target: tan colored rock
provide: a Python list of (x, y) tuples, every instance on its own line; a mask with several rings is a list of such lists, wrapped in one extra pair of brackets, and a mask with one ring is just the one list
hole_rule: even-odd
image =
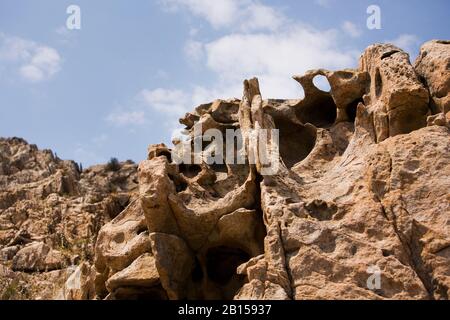
[(55, 297), (63, 300), (62, 287), (71, 273), (65, 271), (68, 264), (78, 264), (82, 260), (93, 261), (95, 241), (100, 227), (118, 215), (128, 204), (137, 190), (137, 166), (129, 161), (120, 163), (117, 171), (108, 170), (108, 165), (100, 165), (82, 170), (79, 165), (72, 161), (63, 161), (49, 150), (39, 150), (37, 146), (28, 144), (25, 140), (17, 138), (0, 139), (0, 263), (15, 270), (13, 280), (6, 281), (5, 288), (0, 289), (12, 293), (15, 287), (21, 288), (10, 297), (17, 298), (24, 297), (49, 299)]
[(415, 70), (427, 85), (430, 91), (431, 97), (431, 108), (434, 114), (440, 112), (445, 114), (450, 111), (450, 71), (449, 67), (450, 61), (450, 52), (448, 48), (450, 41), (442, 40), (434, 40), (426, 43), (421, 47), (419, 56), (415, 63)]
[(167, 293), (168, 299), (181, 299), (186, 298), (186, 284), (194, 267), (194, 256), (184, 240), (175, 236), (161, 233), (151, 233), (150, 238), (152, 247), (152, 251), (154, 255), (154, 262), (159, 274), (162, 286)]
[(65, 281), (63, 296), (64, 300), (87, 300), (95, 298), (94, 276), (95, 277), (94, 271), (91, 267), (89, 263), (85, 262), (76, 267), (72, 274), (68, 278), (66, 282)]
[[(445, 117), (432, 114), (428, 89), (419, 79), (405, 52), (391, 45), (373, 45), (364, 52), (357, 70), (331, 71), (320, 69), (293, 78), (303, 86), (305, 98), (301, 100), (263, 100), (257, 79), (245, 80), (243, 98), (240, 102), (219, 100), (199, 107), (180, 121), (187, 126), (188, 141), (197, 141), (196, 130), (201, 124), (201, 133), (213, 128), (223, 132), (228, 128), (240, 128), (247, 155), (260, 148), (252, 137), (252, 130), (279, 129), (279, 158), (270, 161), (281, 165), (275, 174), (268, 174), (261, 154), (256, 153), (254, 165), (188, 165), (171, 163), (172, 155), (167, 147), (159, 145), (150, 147), (149, 159), (140, 165), (140, 190), (147, 226), (152, 240), (152, 252), (163, 289), (169, 299), (399, 299), (448, 299), (448, 232), (445, 228), (450, 212), (447, 191), (450, 171), (448, 153), (450, 139)], [(313, 80), (321, 74), (330, 82), (331, 92), (325, 92), (315, 87)], [(438, 48), (424, 46), (434, 60), (438, 56), (446, 56), (440, 50), (448, 51), (440, 43)], [(424, 59), (419, 65), (430, 79), (437, 76), (427, 70), (428, 62)], [(373, 276), (379, 276), (380, 287), (374, 287)], [(274, 147), (276, 142), (270, 138), (266, 146)], [(177, 140), (175, 151), (183, 144)]]
[(360, 59), (359, 69), (368, 72), (370, 76), (370, 90), (364, 98), (364, 103), (369, 113), (371, 113), (373, 118), (373, 128), (377, 141), (380, 142), (387, 138), (400, 134), (404, 134), (420, 128), (426, 126), (426, 118), (429, 113), (429, 97), (428, 90), (424, 87), (410, 63), (408, 54), (393, 45), (373, 45), (368, 48)]
[[(1, 168), (0, 185), (9, 187), (0, 198), (0, 237), (5, 245), (1, 252), (7, 264), (12, 260), (16, 266), (54, 265), (58, 260), (57, 242), (45, 232), (46, 221), (37, 221), (32, 211), (39, 207), (44, 216), (65, 221), (69, 244), (79, 235), (88, 240), (102, 224), (96, 240), (94, 269), (84, 262), (74, 271), (70, 268), (31, 276), (0, 268), (7, 286), (20, 276), (19, 282), (48, 283), (49, 279), (56, 280), (51, 292), (57, 291), (65, 274), (70, 274), (69, 281), (62, 282), (66, 298), (83, 299), (93, 298), (94, 286), (96, 299), (277, 299), (281, 300), (328, 299), (413, 300), (448, 299), (450, 292), (450, 231), (448, 227), (450, 219), (450, 139), (449, 116), (446, 103), (449, 46), (445, 41), (433, 41), (424, 45), (413, 69), (406, 53), (393, 45), (381, 44), (370, 46), (361, 56), (358, 68), (338, 71), (319, 69), (294, 77), (304, 90), (306, 98), (294, 100), (264, 100), (257, 78), (245, 80), (242, 100), (218, 100), (200, 106), (179, 121), (185, 125), (187, 146), (195, 145), (209, 128), (224, 134), (229, 129), (240, 129), (241, 134), (230, 138), (240, 140), (245, 162), (238, 163), (211, 141), (203, 141), (188, 160), (201, 159), (199, 164), (177, 162), (184, 145), (182, 139), (175, 141), (173, 150), (162, 144), (149, 146), (147, 159), (138, 166), (139, 190), (130, 201), (127, 191), (137, 186), (132, 171), (122, 164), (122, 170), (103, 179), (104, 166), (93, 167), (79, 177), (69, 168), (56, 161), (51, 172), (39, 175), (26, 154), (38, 151), (18, 140), (9, 141), (0, 157)], [(313, 85), (316, 76), (324, 76), (330, 82), (331, 92), (324, 92)], [(278, 128), (279, 142), (272, 133), (264, 144), (258, 144), (257, 133)], [(225, 163), (210, 163), (205, 156), (212, 150), (226, 157)], [(111, 220), (98, 219), (93, 225), (85, 220), (99, 210), (107, 214)], [(75, 197), (87, 193), (86, 199), (66, 202), (64, 191)], [(72, 249), (70, 261), (78, 261), (82, 256)], [(51, 165), (53, 161), (50, 152), (40, 156)], [(36, 244), (37, 239), (44, 239), (53, 245)], [(103, 197), (114, 189), (121, 195)], [(276, 154), (266, 155), (263, 150), (279, 150)], [(77, 220), (67, 219), (75, 211)], [(120, 214), (115, 214), (121, 206), (126, 207)]]
[(155, 258), (151, 254), (145, 253), (135, 260), (131, 265), (115, 274), (107, 280), (106, 286), (110, 292), (114, 292), (117, 288), (124, 287), (152, 287), (157, 285), (160, 283), (159, 278), (159, 274), (156, 267)]
[(144, 253), (150, 252), (151, 248), (151, 244), (146, 226), (144, 214), (139, 200), (135, 200), (119, 215), (109, 223), (104, 226), (99, 233), (96, 246), (95, 267), (97, 272), (95, 278), (95, 288), (97, 296), (101, 297), (105, 297), (108, 293), (106, 286), (106, 282), (110, 276), (126, 268), (136, 259)]
[(53, 250), (45, 244), (41, 242), (40, 243), (36, 242), (37, 243), (32, 243), (19, 250), (15, 256), (12, 262), (12, 269), (16, 271), (25, 271), (29, 272), (38, 271), (50, 271), (56, 269), (61, 269), (65, 262), (63, 255), (59, 251)]

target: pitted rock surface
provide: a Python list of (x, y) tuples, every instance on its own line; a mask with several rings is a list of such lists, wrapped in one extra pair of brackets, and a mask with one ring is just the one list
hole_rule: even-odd
[[(0, 269), (0, 277), (31, 270), (62, 279), (65, 255), (51, 240), (62, 222), (68, 239), (78, 239), (80, 234), (95, 241), (95, 256), (77, 266), (63, 286), (62, 297), (76, 299), (331, 299), (448, 299), (450, 294), (450, 111), (449, 103), (450, 75), (450, 41), (435, 40), (424, 44), (416, 62), (412, 65), (406, 52), (390, 44), (373, 44), (361, 55), (358, 68), (337, 71), (315, 70), (292, 77), (303, 87), (305, 98), (296, 100), (265, 100), (257, 79), (244, 80), (243, 99), (218, 100), (199, 106), (179, 120), (192, 144), (211, 128), (226, 137), (229, 129), (238, 130), (246, 157), (242, 165), (226, 158), (225, 163), (177, 164), (171, 152), (183, 143), (177, 139), (172, 149), (162, 144), (149, 146), (147, 159), (138, 165), (138, 190), (125, 178), (121, 187), (127, 198), (123, 212), (108, 213), (109, 218), (93, 225), (66, 220), (65, 210), (77, 210), (83, 219), (104, 217), (104, 202), (114, 196), (104, 189), (92, 204), (90, 200), (98, 186), (101, 169), (92, 169), (80, 174), (72, 163), (53, 160), (51, 153), (37, 153), (24, 143), (21, 152), (2, 151), (0, 162), (1, 251), (9, 263)], [(271, 135), (266, 146), (279, 148), (279, 157), (270, 160), (279, 166), (277, 172), (269, 174), (251, 135), (251, 130), (279, 129), (279, 142)], [(59, 215), (50, 233), (44, 226), (54, 220), (29, 222), (34, 216), (18, 205), (37, 200), (42, 215)], [(318, 89), (312, 80), (318, 76), (325, 76), (331, 87), (330, 93)], [(26, 156), (35, 152), (46, 165), (27, 167)], [(378, 270), (381, 282), (379, 289), (367, 286), (373, 270)], [(203, 141), (200, 152), (211, 150), (212, 143)], [(69, 195), (71, 199), (61, 211), (55, 210)], [(252, 150), (257, 150), (254, 163), (248, 158)], [(7, 140), (6, 145), (21, 144)], [(108, 175), (104, 182), (115, 178)]]

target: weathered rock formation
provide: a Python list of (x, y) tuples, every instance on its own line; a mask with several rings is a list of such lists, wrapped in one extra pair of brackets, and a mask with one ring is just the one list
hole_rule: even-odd
[[(138, 168), (139, 190), (124, 210), (101, 228), (96, 239), (94, 269), (85, 263), (78, 267), (63, 287), (73, 299), (91, 298), (95, 293), (96, 299), (448, 299), (450, 294), (450, 62), (449, 41), (431, 41), (424, 45), (414, 67), (405, 52), (391, 45), (378, 44), (370, 47), (361, 56), (358, 68), (339, 71), (314, 70), (293, 78), (304, 88), (305, 98), (301, 100), (263, 100), (257, 79), (245, 80), (242, 100), (218, 100), (198, 107), (179, 121), (186, 126), (188, 142), (193, 144), (201, 138), (201, 151), (211, 151), (212, 140), (200, 136), (210, 128), (230, 139), (241, 141), (246, 155), (244, 163), (233, 161), (236, 154), (224, 152), (225, 163), (177, 164), (170, 149), (162, 144), (149, 147), (148, 157)], [(35, 268), (54, 268), (62, 253), (49, 243), (35, 243), (9, 254), (15, 267), (32, 263)], [(252, 132), (263, 129), (279, 129), (279, 157), (269, 159), (280, 166), (276, 172), (266, 173), (267, 164), (259, 152), (262, 147), (252, 139)], [(320, 91), (312, 81), (319, 75), (327, 78), (331, 88), (330, 92)], [(264, 148), (278, 146), (275, 137), (270, 135)], [(380, 286), (368, 286), (373, 275), (380, 276)], [(227, 136), (227, 129), (240, 129), (240, 136)], [(255, 163), (249, 157), (256, 148)], [(175, 149), (184, 144), (180, 141), (174, 141)], [(22, 236), (16, 232), (11, 238)]]
[(79, 265), (92, 263), (94, 256), (94, 248), (98, 232), (102, 225), (116, 217), (128, 204), (137, 190), (137, 166), (130, 162), (119, 164), (114, 167), (105, 165), (95, 166), (83, 171), (74, 161), (62, 161), (49, 150), (39, 151), (35, 145), (31, 145), (21, 139), (0, 139), (0, 298), (63, 298), (61, 291), (66, 280)]
[[(250, 129), (279, 129), (280, 170), (274, 175), (264, 175), (261, 163), (200, 165), (176, 164), (171, 159), (170, 150), (163, 145), (150, 146), (148, 159), (139, 165), (139, 198), (100, 231), (96, 248), (96, 291), (99, 298), (222, 299), (447, 299), (450, 292), (450, 197), (450, 147), (448, 102), (450, 77), (449, 62), (450, 47), (446, 41), (433, 41), (424, 45), (414, 68), (405, 52), (391, 45), (370, 46), (361, 57), (359, 69), (338, 71), (316, 70), (294, 77), (306, 91), (304, 100), (262, 100), (257, 79), (245, 81), (243, 100), (218, 101), (200, 106), (179, 121), (186, 126), (191, 141), (198, 139), (196, 127), (201, 125), (201, 134), (212, 127), (226, 135), (226, 130), (240, 128), (247, 151), (251, 146), (247, 135)], [(374, 290), (367, 288), (368, 270), (374, 267), (381, 272), (381, 287)], [(314, 86), (313, 79), (320, 74), (330, 82), (331, 92), (323, 92)]]

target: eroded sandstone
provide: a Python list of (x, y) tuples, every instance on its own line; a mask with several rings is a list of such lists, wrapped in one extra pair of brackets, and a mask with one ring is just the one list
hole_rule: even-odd
[[(293, 78), (304, 88), (305, 98), (301, 100), (263, 100), (257, 79), (245, 80), (243, 100), (218, 101), (200, 106), (179, 121), (186, 126), (191, 140), (195, 141), (196, 126), (202, 125), (202, 133), (213, 127), (224, 133), (226, 129), (241, 128), (245, 148), (250, 148), (249, 129), (280, 129), (280, 170), (274, 175), (262, 174), (263, 163), (239, 165), (177, 165), (171, 162), (170, 151), (165, 145), (150, 146), (149, 159), (140, 164), (141, 219), (145, 219), (152, 244), (146, 253), (155, 257), (160, 283), (169, 299), (235, 298), (247, 299), (447, 299), (449, 292), (448, 271), (449, 219), (449, 129), (437, 113), (445, 114), (448, 91), (448, 47), (444, 41), (424, 44), (421, 55), (413, 68), (405, 51), (391, 45), (373, 45), (362, 54), (358, 69), (340, 71), (314, 70)], [(381, 270), (382, 286), (378, 291), (367, 288), (368, 269), (375, 265)], [(315, 87), (313, 80), (318, 75), (326, 76), (332, 90), (326, 93)], [(138, 211), (131, 210), (127, 216), (134, 216)], [(103, 230), (107, 232), (113, 226), (106, 225)]]
[[(264, 100), (257, 79), (245, 80), (242, 100), (218, 100), (200, 106), (179, 121), (186, 126), (187, 140), (194, 145), (208, 129), (216, 129), (225, 136), (227, 129), (240, 129), (243, 148), (248, 154), (243, 165), (226, 158), (224, 164), (177, 164), (172, 158), (173, 150), (162, 144), (150, 146), (147, 160), (140, 163), (138, 171), (139, 189), (123, 211), (101, 227), (96, 239), (94, 269), (81, 264), (65, 285), (64, 296), (77, 299), (227, 299), (448, 299), (450, 292), (450, 202), (449, 69), (450, 48), (447, 41), (432, 41), (423, 45), (420, 55), (413, 67), (406, 52), (392, 45), (380, 44), (370, 46), (361, 56), (358, 68), (338, 71), (313, 70), (294, 78), (304, 90), (306, 98), (297, 100)], [(60, 253), (28, 235), (42, 227), (37, 225), (6, 237), (8, 244), (1, 251), (15, 269), (43, 268), (59, 270)], [(4, 208), (0, 217), (10, 217), (8, 227), (27, 220), (27, 215), (7, 210), (20, 198), (39, 197), (57, 203), (61, 192), (77, 195), (80, 189), (76, 172), (66, 174), (56, 171), (54, 177), (37, 190), (38, 194), (27, 195), (28, 190), (17, 189), (0, 203)], [(270, 160), (280, 165), (276, 172), (268, 174), (260, 153), (255, 156), (255, 162), (249, 161), (250, 149), (258, 149), (251, 137), (252, 130), (279, 129), (279, 157)], [(27, 182), (19, 153), (10, 163), (2, 164), (3, 175), (17, 174), (18, 179)], [(312, 82), (316, 76), (326, 76), (331, 88), (330, 92), (321, 91)], [(367, 285), (373, 270), (379, 270), (382, 286), (373, 289)], [(211, 142), (202, 141), (200, 152), (211, 148)], [(266, 146), (276, 146), (273, 135)], [(8, 274), (9, 269), (0, 269), (0, 273)], [(174, 150), (183, 142), (176, 140)], [(74, 279), (80, 283), (74, 288)]]

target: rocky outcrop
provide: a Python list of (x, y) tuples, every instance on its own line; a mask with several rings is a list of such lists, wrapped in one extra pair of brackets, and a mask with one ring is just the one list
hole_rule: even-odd
[[(80, 263), (88, 264), (90, 270), (94, 255), (94, 249), (99, 228), (118, 215), (132, 200), (137, 189), (137, 166), (129, 161), (114, 166), (101, 165), (82, 170), (79, 165), (72, 161), (64, 161), (48, 150), (40, 150), (20, 138), (0, 139), (0, 263), (9, 270), (8, 276), (0, 277), (0, 296), (10, 291), (11, 298), (25, 296), (48, 298), (64, 298), (61, 294), (65, 282)], [(53, 280), (49, 290), (38, 290), (50, 273), (58, 279)]]
[[(338, 71), (314, 70), (293, 78), (304, 88), (305, 98), (300, 100), (264, 100), (257, 79), (244, 80), (243, 99), (218, 100), (200, 106), (179, 121), (185, 125), (186, 137), (175, 141), (172, 150), (162, 144), (149, 146), (147, 159), (138, 168), (138, 189), (121, 213), (108, 215), (112, 220), (102, 226), (96, 237), (94, 267), (82, 263), (67, 275), (61, 297), (74, 299), (198, 299), (448, 299), (450, 292), (450, 167), (449, 64), (450, 48), (447, 41), (432, 41), (423, 45), (420, 55), (413, 67), (406, 52), (394, 46), (382, 44), (370, 46), (361, 56), (358, 68)], [(12, 268), (26, 271), (34, 268), (48, 270), (47, 275), (61, 271), (59, 264), (64, 260), (64, 251), (36, 237), (27, 236), (35, 229), (28, 228), (10, 236), (3, 253), (12, 261)], [(67, 175), (63, 171), (41, 190), (56, 190), (45, 198), (60, 198), (58, 189), (71, 193), (75, 199), (85, 189), (90, 196), (96, 189), (99, 171), (91, 170), (78, 177), (75, 171)], [(330, 92), (321, 91), (312, 82), (316, 76), (325, 76), (331, 87)], [(11, 199), (23, 197), (29, 192), (26, 188)], [(18, 200), (2, 200), (10, 208)], [(15, 273), (8, 268), (2, 268), (0, 274)], [(3, 166), (3, 172), (12, 172), (9, 164)], [(18, 214), (15, 221), (24, 220)], [(195, 152), (185, 154), (186, 148)]]
[[(225, 163), (176, 164), (169, 149), (163, 145), (150, 146), (148, 159), (139, 165), (139, 199), (101, 230), (96, 247), (97, 295), (102, 298), (220, 299), (448, 299), (450, 287), (449, 233), (450, 204), (448, 195), (450, 170), (450, 144), (446, 100), (449, 90), (448, 56), (450, 52), (447, 42), (435, 41), (423, 45), (421, 55), (413, 68), (405, 51), (391, 45), (372, 45), (361, 56), (358, 69), (337, 71), (313, 70), (295, 78), (305, 90), (305, 98), (301, 100), (263, 100), (256, 78), (245, 82), (243, 100), (216, 101), (200, 106), (179, 121), (186, 126), (189, 142), (204, 138), (199, 152), (208, 152), (212, 140), (201, 135), (214, 128), (225, 137), (228, 129), (240, 129), (246, 156), (245, 163), (235, 164), (224, 150)], [(280, 164), (276, 173), (265, 174), (262, 159), (257, 155), (253, 164), (248, 158), (254, 145), (251, 130), (279, 129), (279, 158), (272, 161)], [(315, 87), (313, 80), (317, 75), (326, 76), (332, 90), (326, 93)], [(381, 287), (372, 288), (367, 284), (374, 273), (380, 276)], [(273, 136), (266, 145), (277, 144)], [(444, 113), (443, 121), (432, 121)], [(176, 151), (183, 143), (174, 141)]]
[(450, 45), (450, 41), (437, 40), (435, 41), (431, 41), (423, 45), (420, 52), (420, 55), (415, 63), (415, 69), (421, 80), (428, 88), (431, 96), (430, 107), (434, 115), (429, 120), (430, 124), (444, 125), (445, 123), (450, 121), (450, 66), (450, 53), (448, 47)]

